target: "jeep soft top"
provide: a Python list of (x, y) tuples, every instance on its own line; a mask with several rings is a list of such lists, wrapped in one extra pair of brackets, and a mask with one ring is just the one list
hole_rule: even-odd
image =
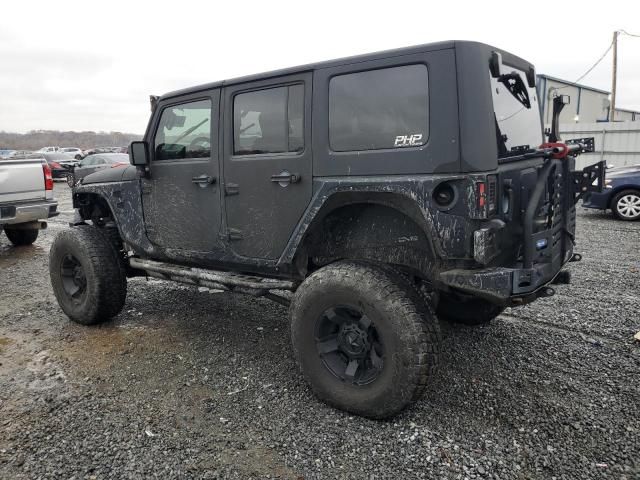
[(570, 281), (562, 266), (581, 257), (574, 253), (575, 203), (581, 194), (602, 188), (604, 169), (601, 163), (574, 173), (574, 155), (593, 148), (592, 138), (562, 144), (557, 134), (558, 114), (569, 98), (561, 96), (554, 100), (554, 121), (548, 140), (544, 141), (533, 65), (507, 52), (481, 43), (450, 41), (342, 59), (204, 85), (151, 97), (152, 113), (143, 141), (130, 144), (130, 167), (109, 169), (85, 177), (73, 190), (76, 221), (56, 238), (51, 250), (50, 267), (53, 289), (64, 312), (74, 321), (90, 325), (117, 316), (125, 302), (127, 277), (143, 275), (266, 297), (290, 306), (293, 351), (309, 384), (321, 399), (342, 409), (372, 417), (391, 416), (419, 397), (431, 378), (439, 353), (438, 318), (478, 325), (498, 316), (505, 306), (520, 305), (554, 293), (552, 284)]

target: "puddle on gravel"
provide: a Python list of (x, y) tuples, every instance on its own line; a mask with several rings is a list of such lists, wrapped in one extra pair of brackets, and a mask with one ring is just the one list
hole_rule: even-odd
[(28, 260), (37, 255), (44, 253), (45, 250), (39, 245), (35, 244), (30, 246), (16, 247), (10, 244), (4, 244), (0, 244), (0, 269), (5, 267), (12, 266), (22, 260)]

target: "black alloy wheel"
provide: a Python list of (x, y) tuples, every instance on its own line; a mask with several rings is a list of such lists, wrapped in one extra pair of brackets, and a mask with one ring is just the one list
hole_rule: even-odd
[(341, 380), (356, 385), (365, 385), (375, 380), (381, 372), (384, 366), (384, 347), (375, 326), (367, 316), (358, 308), (351, 306), (340, 306), (327, 309), (316, 322), (315, 335), (316, 347), (325, 367), (334, 375)]
[(83, 267), (79, 260), (74, 255), (69, 253), (63, 257), (60, 267), (60, 273), (62, 286), (65, 293), (72, 301), (80, 303), (86, 294), (87, 288), (87, 278)]

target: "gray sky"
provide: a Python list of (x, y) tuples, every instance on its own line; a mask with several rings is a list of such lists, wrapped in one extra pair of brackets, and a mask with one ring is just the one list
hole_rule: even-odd
[[(622, 29), (640, 35), (640, 1), (587, 2), (558, 0), (553, 2), (455, 1), (354, 2), (325, 0), (316, 2), (295, 1), (241, 0), (225, 2), (183, 0), (143, 2), (112, 0), (104, 2), (62, 0), (38, 2), (23, 0), (4, 4), (0, 32), (0, 130), (19, 132), (38, 129), (144, 132), (149, 114), (148, 95), (212, 81), (333, 58), (448, 39), (466, 39), (490, 43), (527, 59), (536, 65), (537, 71), (573, 81), (586, 71), (610, 45), (613, 30)], [(640, 39), (622, 35), (619, 40), (618, 107), (640, 110)], [(611, 83), (611, 53), (582, 83), (610, 91)]]

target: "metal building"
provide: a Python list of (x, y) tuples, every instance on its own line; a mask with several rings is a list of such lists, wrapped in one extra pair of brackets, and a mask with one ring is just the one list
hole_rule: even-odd
[[(610, 92), (560, 79), (547, 75), (537, 75), (537, 86), (538, 96), (542, 110), (541, 113), (544, 125), (549, 125), (551, 121), (553, 98), (558, 94), (569, 94), (572, 102), (564, 108), (560, 116), (560, 124), (579, 123), (587, 123), (608, 122), (610, 117)], [(626, 109), (616, 108), (615, 121), (640, 121), (640, 112)]]

